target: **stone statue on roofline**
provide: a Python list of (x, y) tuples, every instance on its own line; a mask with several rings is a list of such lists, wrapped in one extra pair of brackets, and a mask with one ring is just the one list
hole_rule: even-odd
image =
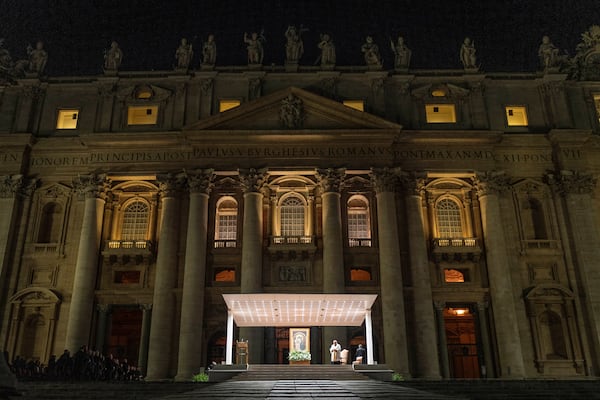
[(367, 36), (364, 43), (361, 47), (361, 52), (363, 53), (366, 64), (370, 69), (382, 69), (382, 61), (380, 52), (377, 44), (375, 44), (373, 39), (371, 36)]
[(300, 34), (308, 30), (302, 27), (302, 24), (299, 29), (293, 25), (289, 25), (286, 30), (285, 35), (287, 41), (285, 49), (286, 49), (286, 64), (291, 63), (298, 63), (304, 51), (303, 42)]
[(188, 69), (191, 63), (193, 56), (193, 51), (192, 44), (188, 42), (186, 38), (182, 38), (180, 44), (175, 53), (175, 57), (177, 61), (176, 69), (179, 70), (184, 70), (184, 71)]
[(582, 41), (576, 46), (576, 55), (571, 59), (565, 61), (559, 71), (568, 73), (571, 79), (596, 81), (600, 80), (600, 25), (593, 25), (585, 32), (581, 36)]
[(44, 50), (42, 41), (38, 41), (34, 49), (30, 44), (27, 48), (28, 59), (29, 61), (28, 72), (37, 76), (41, 76), (45, 69), (48, 58), (48, 53)]
[(262, 65), (264, 57), (264, 47), (263, 45), (266, 40), (264, 36), (264, 32), (261, 30), (260, 34), (255, 32), (254, 32), (249, 35), (245, 31), (244, 36), (244, 42), (246, 43), (247, 47), (248, 64), (252, 66)]
[(395, 56), (395, 61), (394, 66), (396, 70), (404, 71), (409, 69), (410, 61), (412, 52), (406, 45), (402, 36), (399, 36), (396, 43), (390, 38), (391, 49)]
[(460, 59), (463, 66), (465, 70), (476, 71), (480, 68), (477, 66), (476, 51), (473, 41), (467, 36), (464, 40), (460, 50)]
[(206, 41), (203, 43), (202, 52), (203, 57), (202, 64), (203, 69), (214, 66), (216, 62), (216, 58), (217, 54), (216, 45), (215, 39), (213, 34), (209, 34)]
[(112, 41), (110, 48), (105, 50), (104, 55), (104, 67), (105, 73), (116, 73), (121, 65), (123, 57), (123, 54), (116, 41)]
[(315, 64), (320, 63), (322, 69), (330, 70), (334, 68), (336, 61), (336, 57), (335, 46), (329, 34), (320, 34), (320, 40), (317, 46), (321, 51), (319, 56), (315, 62)]

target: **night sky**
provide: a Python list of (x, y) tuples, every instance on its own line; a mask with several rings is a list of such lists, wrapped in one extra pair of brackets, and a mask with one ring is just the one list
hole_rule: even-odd
[(336, 45), (338, 66), (365, 65), (359, 48), (367, 35), (372, 35), (382, 51), (385, 69), (393, 68), (393, 55), (388, 41), (401, 34), (413, 52), (411, 69), (462, 69), (458, 56), (460, 45), (466, 35), (474, 40), (481, 69), (488, 72), (535, 71), (538, 67), (537, 49), (543, 35), (548, 35), (556, 46), (572, 55), (581, 36), (591, 25), (600, 24), (600, 0), (387, 0), (383, 1), (333, 0), (210, 1), (192, 0), (159, 1), (155, 0), (57, 0), (45, 1), (23, 0), (0, 0), (0, 35), (14, 60), (26, 58), (26, 46), (42, 39), (49, 54), (46, 73), (51, 76), (74, 75), (96, 75), (102, 72), (103, 52), (113, 39), (119, 43), (124, 55), (121, 71), (171, 70), (175, 61), (174, 52), (183, 36), (194, 44), (195, 52), (193, 69), (199, 66), (201, 45), (209, 33), (215, 33), (217, 45), (217, 66), (247, 65), (243, 33), (264, 30), (266, 38), (264, 65), (282, 65), (284, 60), (285, 28), (291, 24), (309, 29), (303, 36), (305, 52), (300, 65), (313, 65), (318, 55), (317, 43), (320, 33), (330, 33)]

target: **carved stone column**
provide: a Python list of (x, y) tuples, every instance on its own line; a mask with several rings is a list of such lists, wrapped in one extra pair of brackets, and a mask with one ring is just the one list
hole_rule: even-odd
[(187, 183), (190, 193), (185, 263), (181, 312), (179, 347), (178, 370), (176, 380), (183, 381), (189, 381), (195, 373), (199, 371), (202, 364), (203, 313), (204, 307), (207, 239), (208, 225), (208, 201), (214, 175), (212, 170), (206, 170), (195, 173), (186, 173)]
[[(4, 284), (7, 272), (9, 260), (9, 247), (15, 236), (14, 228), (16, 216), (18, 192), (23, 188), (23, 179), (22, 175), (0, 176), (0, 289), (5, 289)], [(3, 355), (0, 355), (0, 392), (10, 394), (16, 395), (16, 379), (9, 369), (4, 359)], [(1, 322), (8, 322), (3, 317)]]
[[(325, 169), (317, 171), (317, 176), (321, 188), (322, 214), (323, 266), (323, 293), (343, 293), (345, 288), (345, 281), (341, 214), (340, 191), (345, 173), (344, 169)], [(343, 346), (346, 339), (346, 331), (344, 327), (323, 327), (323, 359), (329, 359), (328, 349), (333, 339), (337, 339)]]
[(414, 176), (406, 176), (402, 178), (405, 194), (411, 272), (412, 276), (414, 309), (417, 373), (419, 377), (429, 379), (440, 379), (440, 373), (438, 357), (438, 350), (436, 344), (436, 327), (429, 269), (429, 260), (427, 246), (427, 239), (425, 231), (426, 221), (422, 204), (425, 180)]
[(142, 322), (141, 335), (138, 356), (138, 366), (145, 377), (147, 370), (148, 352), (150, 331), (151, 327), (152, 305), (150, 304), (143, 304), (139, 306), (142, 310)]
[(65, 347), (73, 354), (83, 345), (89, 345), (91, 318), (93, 311), (94, 296), (98, 266), (98, 260), (100, 248), (100, 242), (104, 208), (108, 189), (110, 184), (105, 175), (96, 175), (81, 175), (73, 181), (76, 192), (85, 197), (85, 205), (81, 230), (71, 299), (70, 303), (69, 316), (67, 323)]
[(474, 181), (481, 209), (481, 213), (491, 300), (494, 314), (498, 348), (499, 364), (498, 376), (504, 378), (521, 378), (525, 376), (521, 342), (516, 314), (515, 301), (515, 295), (511, 278), (511, 268), (508, 261), (505, 237), (498, 193), (508, 187), (507, 177), (500, 174), (487, 173), (475, 177)]
[(179, 225), (179, 201), (178, 196), (181, 180), (171, 175), (164, 175), (158, 177), (161, 194), (162, 210), (156, 266), (156, 270), (153, 300), (153, 310), (149, 342), (147, 376), (147, 380), (160, 380), (168, 378), (172, 357), (172, 341), (175, 309), (175, 298), (173, 290), (176, 286), (178, 262), (177, 258)]
[(481, 339), (481, 347), (483, 352), (484, 364), (480, 367), (485, 367), (485, 370), (482, 369), (482, 378), (488, 378), (495, 377), (492, 351), (490, 343), (490, 338), (489, 334), (487, 312), (488, 306), (488, 302), (477, 302), (477, 313), (479, 328)]
[(437, 330), (439, 351), (440, 359), (440, 365), (442, 378), (450, 379), (450, 372), (448, 352), (447, 345), (445, 325), (445, 321), (443, 312), (446, 306), (446, 302), (441, 301), (434, 302), (435, 312), (437, 324)]
[(383, 327), (385, 362), (389, 367), (405, 376), (410, 376), (408, 358), (404, 296), (399, 235), (398, 231), (395, 192), (397, 182), (397, 176), (393, 171), (386, 169), (373, 171), (372, 178), (376, 191), (380, 270), (381, 288), (381, 301), (383, 320)]
[[(266, 172), (253, 169), (239, 171), (241, 184), (244, 192), (244, 205), (242, 251), (241, 276), (240, 289), (241, 293), (259, 293), (263, 291), (262, 283), (263, 223), (263, 195), (261, 191), (266, 178)], [(240, 328), (239, 333), (241, 338), (249, 341), (249, 362), (253, 364), (259, 364), (263, 362), (264, 352), (264, 330), (261, 326), (256, 328)]]
[(104, 354), (106, 349), (105, 348), (106, 337), (108, 316), (110, 315), (111, 305), (107, 304), (99, 304), (96, 306), (97, 314), (96, 335), (95, 346), (96, 350), (97, 350)]
[(561, 171), (560, 174), (552, 175), (548, 177), (554, 191), (562, 196), (567, 219), (566, 225), (571, 237), (562, 239), (571, 243), (575, 270), (575, 278), (580, 289), (580, 294), (590, 341), (590, 356), (588, 361), (595, 372), (600, 371), (600, 275), (598, 271), (598, 263), (600, 259), (600, 232), (596, 224), (597, 218), (595, 210), (595, 204), (592, 198), (598, 180), (591, 175), (572, 171)]

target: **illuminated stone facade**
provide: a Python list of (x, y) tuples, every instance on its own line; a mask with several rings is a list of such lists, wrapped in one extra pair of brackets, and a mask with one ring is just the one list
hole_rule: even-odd
[[(494, 74), (472, 71), (377, 71), (363, 67), (341, 67), (327, 71), (314, 67), (256, 69), (216, 67), (193, 71), (120, 72), (101, 76), (25, 78), (0, 87), (0, 316), (0, 344), (9, 354), (48, 361), (50, 355), (76, 351), (83, 344), (139, 363), (150, 379), (188, 379), (203, 366), (223, 360), (227, 313), (222, 293), (359, 293), (379, 295), (372, 311), (375, 359), (406, 376), (433, 378), (489, 377), (516, 378), (598, 376), (600, 369), (600, 241), (596, 178), (600, 172), (599, 125), (595, 100), (600, 93), (600, 81), (576, 81), (554, 71), (544, 73)], [(249, 363), (284, 363), (289, 341), (285, 329), (268, 327), (236, 329), (235, 337), (249, 340)], [(364, 327), (309, 327), (313, 363), (328, 362), (328, 347), (334, 337), (352, 352), (365, 340)], [(220, 105), (238, 106), (220, 113)]]

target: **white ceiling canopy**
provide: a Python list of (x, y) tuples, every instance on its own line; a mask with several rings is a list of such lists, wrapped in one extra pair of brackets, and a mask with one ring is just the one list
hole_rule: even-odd
[(223, 294), (223, 297), (236, 324), (241, 327), (263, 326), (282, 327), (335, 326), (359, 326), (363, 323), (367, 311), (370, 310), (377, 296), (376, 294), (290, 294), (258, 293), (256, 294)]

